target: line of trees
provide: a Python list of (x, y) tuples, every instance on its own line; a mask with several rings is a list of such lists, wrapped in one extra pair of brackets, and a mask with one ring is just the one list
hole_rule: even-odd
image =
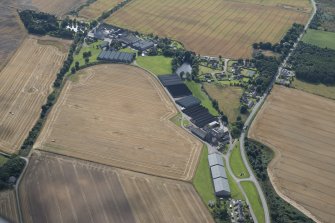
[(3, 166), (0, 167), (0, 190), (8, 189), (16, 182), (9, 182), (9, 178), (12, 177), (18, 178), (20, 175), (25, 165), (25, 161), (16, 155), (12, 155)]
[(261, 144), (251, 140), (247, 140), (245, 143), (246, 152), (250, 163), (252, 167), (256, 174), (256, 176), (262, 187), (262, 189), (266, 195), (267, 202), (270, 210), (271, 222), (282, 223), (312, 223), (313, 221), (307, 217), (305, 215), (278, 196), (273, 187), (268, 176), (267, 167), (273, 157), (273, 151)]
[(123, 7), (131, 1), (133, 0), (125, 0), (122, 2), (118, 3), (115, 7), (108, 11), (102, 13), (102, 15), (96, 20), (101, 21), (102, 21), (107, 18), (114, 13)]

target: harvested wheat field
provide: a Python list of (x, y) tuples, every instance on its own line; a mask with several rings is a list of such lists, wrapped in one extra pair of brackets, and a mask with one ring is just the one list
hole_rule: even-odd
[(102, 13), (107, 11), (113, 8), (118, 4), (122, 2), (124, 0), (98, 0), (96, 1), (88, 6), (89, 7), (85, 7), (81, 10), (80, 11), (78, 16), (87, 19), (95, 19), (99, 17)]
[(106, 22), (111, 24), (146, 33), (153, 33), (162, 36), (166, 36), (177, 40), (183, 43), (187, 49), (194, 51), (199, 54), (216, 56), (220, 55), (231, 58), (251, 57), (253, 43), (262, 41), (275, 43), (279, 41), (291, 26), (295, 22), (305, 24), (308, 20), (312, 9), (309, 0), (273, 0), (269, 1), (257, 0), (244, 0), (240, 1), (236, 0), (171, 0), (167, 1), (159, 0), (134, 0), (108, 18)]
[(276, 153), (275, 159), (270, 164), (268, 169), (272, 182), (278, 192), (300, 209), (322, 222), (334, 222), (335, 214), (335, 143), (335, 101), (327, 99), (300, 91), (292, 89), (276, 86), (265, 104), (257, 116), (249, 132), (249, 137), (267, 145), (274, 149)]
[(11, 0), (1, 0), (0, 7), (0, 36), (1, 34), (0, 41), (0, 71), (5, 65), (14, 53), (21, 43), (26, 35), (26, 32), (21, 22), (16, 9), (17, 6), (15, 1)]
[(177, 222), (213, 222), (210, 214), (190, 183), (183, 182), (156, 177), (101, 165), (37, 151), (32, 157), (25, 175), (19, 187), (21, 204), (24, 222), (50, 222), (97, 222), (122, 223)]
[[(34, 37), (27, 37), (18, 50), (0, 73), (0, 150), (9, 153), (13, 153), (18, 150), (20, 146), (37, 120), (40, 114), (41, 107), (45, 102), (57, 73), (65, 58), (66, 54), (54, 46), (57, 43), (65, 47), (69, 44), (67, 41), (58, 42), (52, 38), (43, 38), (39, 40)], [(49, 43), (53, 45), (45, 45)]]
[(0, 194), (0, 223), (1, 221), (1, 217), (5, 219), (10, 222), (14, 223), (19, 222), (18, 215), (18, 213), (16, 205), (16, 199), (15, 194), (13, 190), (9, 190), (5, 191), (1, 191)]
[(28, 0), (18, 0), (20, 1), (24, 3), (25, 3), (25, 8), (32, 8), (37, 9), (43, 12), (45, 12), (56, 15), (57, 16), (63, 16), (67, 14), (71, 11), (76, 9), (87, 2), (87, 0), (29, 0), (29, 2), (26, 1)]
[(201, 143), (185, 131), (168, 120), (178, 112), (163, 89), (155, 78), (145, 71), (137, 67), (124, 65), (99, 65), (85, 70), (79, 74), (81, 78), (73, 82), (68, 82), (64, 88), (61, 96), (50, 115), (48, 120), (37, 142), (34, 147), (61, 154), (127, 169), (156, 175), (186, 180), (190, 180), (193, 176), (201, 149)]

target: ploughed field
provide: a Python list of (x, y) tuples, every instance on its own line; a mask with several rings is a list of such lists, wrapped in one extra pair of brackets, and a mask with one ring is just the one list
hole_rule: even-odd
[(268, 168), (271, 180), (274, 184), (277, 190), (307, 214), (311, 214), (322, 222), (333, 222), (335, 215), (335, 145), (335, 102), (331, 100), (297, 90), (275, 86), (265, 104), (257, 116), (249, 132), (249, 137), (267, 145), (274, 149), (276, 153), (275, 159), (271, 162)]
[(176, 109), (166, 93), (160, 85), (157, 79), (142, 69), (133, 66), (121, 65), (99, 65), (83, 70), (78, 76), (67, 82), (57, 103), (50, 114), (47, 122), (37, 142), (34, 147), (48, 151), (82, 159), (135, 171), (177, 179), (190, 180), (194, 173), (201, 150), (201, 143), (188, 133), (172, 123), (169, 119), (177, 113)]
[(102, 13), (107, 11), (113, 8), (118, 4), (122, 2), (122, 0), (97, 0), (88, 6), (83, 8), (79, 13), (78, 16), (87, 19), (95, 19), (99, 17)]
[(15, 222), (19, 222), (18, 215), (18, 213), (16, 203), (16, 199), (15, 194), (13, 190), (9, 190), (5, 191), (1, 191), (0, 194), (0, 222), (2, 217), (3, 218), (10, 222), (17, 223)]
[(231, 58), (251, 57), (253, 43), (262, 41), (275, 43), (279, 41), (291, 26), (295, 22), (303, 24), (307, 22), (311, 12), (311, 6), (308, 0), (272, 0), (268, 1), (258, 0), (244, 0), (240, 1), (234, 0), (210, 0), (206, 1), (200, 0), (171, 0), (167, 1), (159, 0), (134, 0), (108, 18), (105, 22), (129, 29), (146, 33), (153, 33), (162, 36), (166, 36), (177, 40), (183, 43), (187, 49), (194, 51), (199, 54), (216, 56), (220, 55)]
[(206, 207), (198, 196), (192, 184), (128, 171), (93, 163), (37, 151), (31, 158), (27, 171), (19, 187), (20, 199), (24, 222), (50, 222), (77, 222), (122, 223), (177, 222), (213, 222), (211, 216)]
[(0, 36), (1, 34), (0, 41), (0, 72), (2, 68), (3, 68), (15, 51), (19, 46), (24, 38), (26, 34), (26, 32), (23, 26), (20, 21), (20, 19), (16, 10), (17, 5), (15, 0), (1, 0), (0, 7)]
[[(56, 45), (57, 43), (66, 48), (68, 44), (66, 41), (62, 42), (47, 38), (39, 39), (36, 37), (27, 37), (8, 63), (0, 73), (0, 150), (8, 153), (12, 153), (18, 150), (21, 145), (40, 115), (41, 107), (45, 102), (57, 73), (65, 58), (66, 53), (59, 50)], [(52, 43), (54, 45), (47, 45)]]

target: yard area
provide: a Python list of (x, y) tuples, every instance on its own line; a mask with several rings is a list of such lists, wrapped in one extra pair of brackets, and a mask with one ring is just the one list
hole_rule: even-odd
[(214, 108), (212, 103), (208, 96), (207, 96), (205, 92), (203, 92), (201, 88), (201, 84), (199, 84), (193, 81), (186, 81), (185, 83), (192, 93), (194, 97), (198, 98), (201, 102), (201, 106), (202, 105), (207, 108), (212, 115), (217, 116), (219, 115), (218, 111)]
[(258, 194), (258, 192), (255, 186), (252, 182), (248, 181), (243, 181), (245, 182), (241, 182), (241, 184), (244, 190), (247, 195), (248, 199), (253, 210), (259, 223), (261, 223), (265, 222), (265, 219), (264, 212), (260, 198)]
[(240, 146), (239, 141), (238, 141), (231, 153), (229, 163), (230, 161), (230, 165), (235, 176), (239, 178), (248, 178), (250, 175), (243, 162), (241, 155)]
[(170, 58), (162, 56), (138, 56), (136, 60), (137, 65), (147, 70), (148, 70), (156, 75), (172, 74), (172, 68), (171, 61), (172, 63), (172, 58)]
[(229, 122), (235, 122), (237, 118), (240, 113), (239, 111), (240, 109), (240, 99), (243, 93), (243, 92), (242, 88), (238, 87), (230, 86), (223, 86), (214, 84), (204, 83), (204, 88), (210, 97), (218, 102), (219, 108), (228, 118)]
[(215, 200), (214, 190), (213, 186), (212, 179), (208, 162), (208, 151), (207, 146), (203, 145), (202, 152), (200, 157), (200, 161), (197, 168), (195, 175), (193, 179), (193, 184), (195, 187), (198, 193), (202, 199), (205, 204), (207, 205), (210, 200)]
[(322, 48), (328, 48), (335, 49), (335, 33), (333, 32), (329, 32), (320, 30), (308, 29), (306, 34), (304, 36), (302, 41), (306, 43), (312, 44), (318, 46)]

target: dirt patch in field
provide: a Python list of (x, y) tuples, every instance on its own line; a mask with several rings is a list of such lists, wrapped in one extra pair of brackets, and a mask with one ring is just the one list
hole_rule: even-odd
[(190, 180), (193, 176), (201, 149), (201, 143), (192, 136), (182, 129), (174, 125), (169, 119), (177, 113), (176, 109), (157, 79), (142, 69), (133, 66), (121, 65), (100, 65), (82, 70), (80, 81), (67, 83), (57, 103), (52, 111), (35, 147), (45, 150), (78, 158), (136, 171), (162, 176), (186, 180)]
[[(67, 54), (59, 51), (56, 47), (47, 45), (38, 45), (38, 37), (27, 37), (8, 63), (0, 73), (0, 81), (1, 85), (0, 90), (0, 150), (5, 152), (12, 153), (16, 152), (21, 145), (38, 118), (40, 113), (41, 107), (45, 102), (57, 73), (63, 62)], [(64, 41), (63, 44), (69, 44), (69, 41)], [(41, 40), (47, 40), (46, 36)]]
[(2, 0), (0, 4), (0, 62), (0, 72), (22, 42), (26, 35), (26, 32), (16, 10), (17, 6), (16, 1), (12, 0)]
[(275, 86), (265, 104), (257, 116), (249, 132), (249, 137), (267, 145), (275, 150), (276, 154), (275, 158), (270, 164), (268, 169), (272, 182), (281, 194), (285, 196), (297, 207), (303, 211), (308, 215), (312, 215), (322, 222), (333, 222), (335, 206), (335, 138), (335, 102), (331, 100), (297, 90)]
[[(256, 42), (270, 42), (274, 43), (278, 42), (291, 26), (295, 22), (305, 24), (308, 20), (312, 9), (308, 0), (300, 0), (296, 1), (290, 0), (283, 1), (279, 0), (264, 1), (260, 0), (247, 1), (213, 0), (206, 1), (198, 0), (187, 0), (183, 1), (175, 0), (164, 1), (150, 0), (136, 0), (131, 2), (108, 18), (106, 21), (111, 24), (146, 33), (153, 33), (162, 36), (166, 36), (177, 40), (183, 43), (187, 49), (191, 50), (203, 55), (211, 55), (216, 56), (220, 55), (231, 58), (244, 58), (251, 57), (252, 51), (252, 44)], [(279, 4), (284, 4), (291, 7), (284, 7)]]
[(15, 194), (13, 190), (7, 190), (9, 191), (4, 191), (0, 192), (0, 216), (9, 221), (13, 223), (19, 223), (18, 214), (16, 203), (16, 199)]
[(161, 178), (119, 169), (106, 166), (36, 151), (33, 155), (19, 189), (24, 222), (42, 223), (47, 222), (73, 222), (126, 223), (173, 222), (213, 222), (212, 217), (190, 183), (183, 182)]

